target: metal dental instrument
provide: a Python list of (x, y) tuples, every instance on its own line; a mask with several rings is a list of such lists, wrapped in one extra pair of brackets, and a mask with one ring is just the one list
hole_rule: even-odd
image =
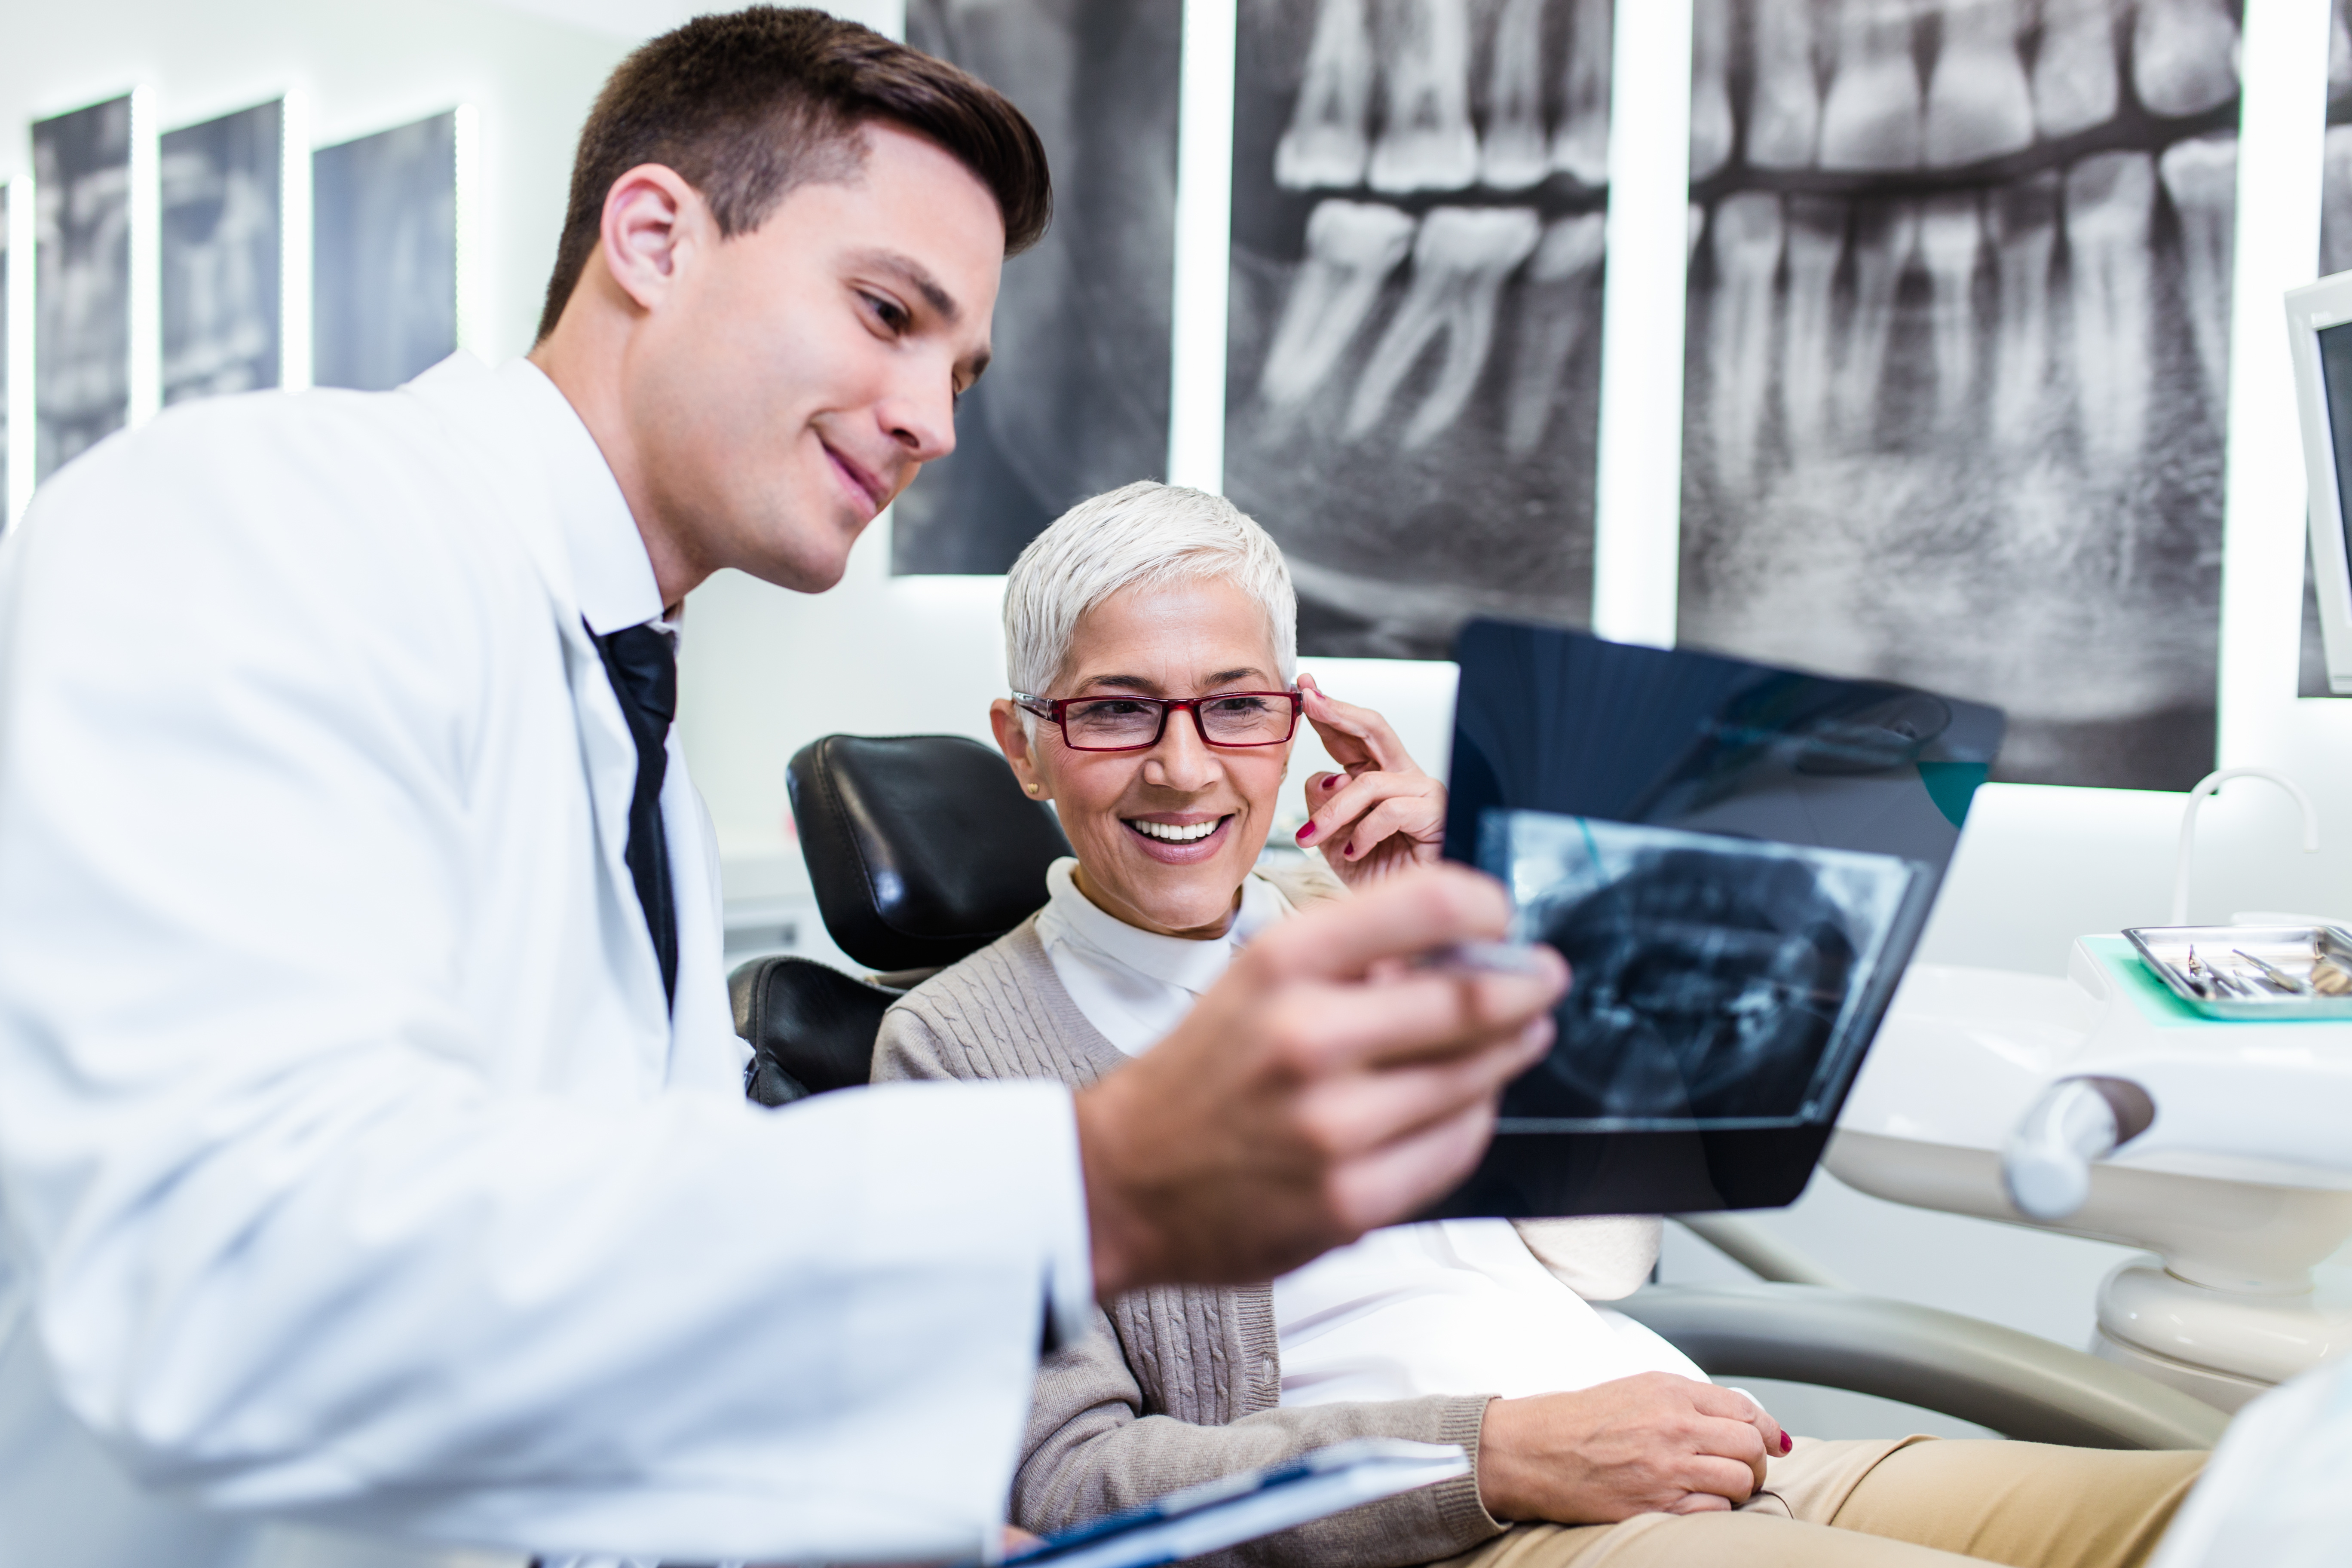
[(1454, 971), (1540, 977), (1550, 973), (1549, 966), (1536, 956), (1532, 944), (1486, 941), (1465, 941), (1432, 949), (1415, 960), (1416, 966)]
[(2313, 994), (2313, 988), (2308, 983), (2243, 950), (2232, 950), (2236, 956), (2246, 960), (2256, 967), (2266, 980), (2289, 994), (2308, 995)]
[(2187, 984), (2199, 996), (2210, 997), (2216, 994), (2210, 970), (2198, 960), (2193, 944), (2188, 947), (2187, 958), (2182, 973)]

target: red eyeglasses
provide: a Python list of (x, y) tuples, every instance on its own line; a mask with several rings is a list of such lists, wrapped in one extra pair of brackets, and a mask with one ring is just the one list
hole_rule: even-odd
[(1055, 722), (1070, 749), (1091, 752), (1120, 752), (1150, 749), (1160, 742), (1171, 710), (1189, 710), (1203, 743), (1226, 749), (1277, 745), (1291, 740), (1303, 707), (1303, 696), (1296, 691), (1222, 692), (1192, 699), (1164, 699), (1123, 695), (1046, 700), (1016, 690), (1012, 700), (1024, 710)]

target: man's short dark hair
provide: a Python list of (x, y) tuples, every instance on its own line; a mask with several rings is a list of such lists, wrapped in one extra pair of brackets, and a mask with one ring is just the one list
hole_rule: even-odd
[(755, 6), (730, 14), (702, 16), (635, 49), (616, 69), (599, 95), (580, 136), (565, 221), (538, 332), (542, 340), (553, 331), (599, 238), (604, 201), (614, 181), (633, 167), (656, 163), (674, 170), (709, 202), (723, 238), (756, 230), (791, 190), (808, 183), (853, 179), (864, 157), (863, 125), (888, 121), (927, 137), (963, 163), (993, 193), (1004, 224), (1008, 257), (1036, 243), (1051, 218), (1050, 180), (1043, 144), (1026, 118), (1003, 95), (957, 67), (818, 10)]

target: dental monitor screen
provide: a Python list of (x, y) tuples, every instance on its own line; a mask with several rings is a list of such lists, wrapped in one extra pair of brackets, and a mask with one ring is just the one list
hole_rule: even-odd
[(2352, 509), (2347, 509), (2344, 477), (2352, 470), (2352, 271), (2289, 291), (2286, 301), (2308, 491), (2308, 543), (2330, 694), (2352, 696)]
[(1454, 1214), (1659, 1213), (1787, 1203), (1803, 1187), (1923, 926), (1975, 787), (1986, 776), (2004, 725), (1997, 710), (1888, 683), (1834, 679), (1694, 652), (1631, 647), (1551, 629), (1476, 622), (1464, 633), (1446, 854), (1481, 866), (1511, 889), (1518, 936), (1555, 946), (1574, 973), (1549, 1056), (1507, 1089), (1494, 1148), (1478, 1173), (1440, 1212)]

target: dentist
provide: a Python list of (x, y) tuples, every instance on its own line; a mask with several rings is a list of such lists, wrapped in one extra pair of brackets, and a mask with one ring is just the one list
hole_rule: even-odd
[(700, 18), (629, 58), (586, 123), (538, 348), (497, 372), (459, 354), (394, 394), (264, 395), (189, 405), (92, 450), (48, 482), (0, 554), (0, 1556), (89, 1567), (393, 1562), (452, 1543), (535, 1554), (842, 1562), (979, 1554), (1001, 1518), (1041, 1343), (1085, 1331), (1095, 1301), (1146, 1284), (1262, 1279), (1415, 1208), (1468, 1169), (1490, 1128), (1496, 1089), (1538, 1052), (1562, 975), (1462, 980), (1392, 961), (1440, 942), (1502, 932), (1501, 891), (1465, 872), (1433, 872), (1269, 933), (1151, 1056), (1076, 1094), (1049, 1084), (902, 1085), (769, 1113), (747, 1103), (723, 986), (712, 840), (671, 731), (680, 602), (723, 566), (807, 593), (832, 586), (862, 528), (952, 440), (952, 402), (983, 370), (1001, 261), (1043, 232), (1050, 199), (1041, 146), (1017, 110), (965, 74), (821, 13), (764, 9)]

